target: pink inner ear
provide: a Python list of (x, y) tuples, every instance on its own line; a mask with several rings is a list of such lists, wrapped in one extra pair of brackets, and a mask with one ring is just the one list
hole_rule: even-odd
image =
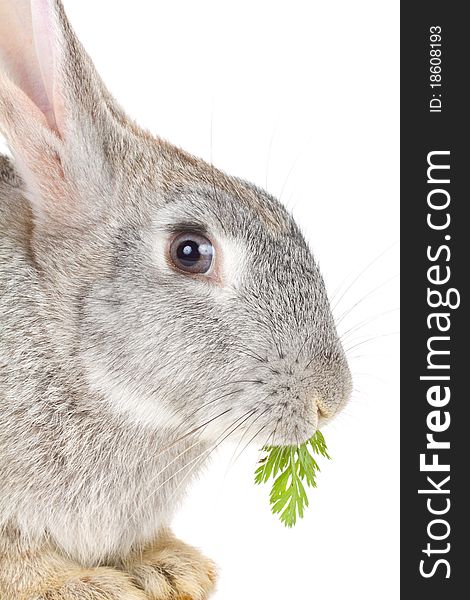
[(56, 88), (57, 80), (57, 51), (60, 50), (59, 37), (59, 32), (57, 31), (56, 22), (51, 0), (31, 0), (32, 27), (37, 59), (44, 88), (47, 99), (43, 111), (51, 127), (56, 129), (61, 127), (63, 123), (63, 115), (64, 109), (62, 99)]
[(57, 127), (53, 95), (54, 69), (54, 55), (53, 48), (56, 43), (54, 36), (51, 2), (47, 0), (0, 0), (0, 63), (10, 78), (34, 103), (45, 116), (51, 128)]

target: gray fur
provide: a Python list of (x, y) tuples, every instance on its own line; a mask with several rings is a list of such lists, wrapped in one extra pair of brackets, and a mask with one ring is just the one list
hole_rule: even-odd
[[(350, 373), (337, 335), (321, 274), (296, 224), (280, 203), (264, 191), (228, 175), (134, 126), (109, 96), (69, 26), (59, 2), (52, 3), (62, 46), (57, 76), (63, 93), (65, 123), (33, 126), (14, 102), (11, 89), (0, 87), (0, 126), (15, 156), (15, 164), (0, 156), (0, 531), (13, 529), (32, 545), (47, 536), (60, 550), (87, 566), (113, 562), (151, 538), (157, 529), (168, 523), (187, 486), (205, 461), (196, 458), (228, 435), (248, 442), (286, 444), (301, 442), (312, 435), (320, 421), (330, 418), (345, 404), (351, 389)], [(189, 222), (202, 227), (218, 246), (224, 274), (220, 283), (173, 273), (159, 250), (174, 227)]]

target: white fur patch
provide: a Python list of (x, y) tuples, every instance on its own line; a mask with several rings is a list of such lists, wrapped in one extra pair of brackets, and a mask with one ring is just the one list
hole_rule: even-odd
[(88, 379), (91, 389), (103, 395), (114, 411), (127, 417), (134, 423), (152, 428), (171, 427), (176, 427), (181, 425), (181, 417), (178, 417), (176, 413), (160, 403), (156, 402), (155, 398), (146, 398), (142, 396), (141, 390), (133, 390), (130, 383), (123, 384), (116, 381), (113, 376), (97, 363), (91, 363), (88, 368)]

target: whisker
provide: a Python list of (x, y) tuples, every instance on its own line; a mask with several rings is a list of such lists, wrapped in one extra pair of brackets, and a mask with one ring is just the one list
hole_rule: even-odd
[(183, 478), (175, 489), (170, 498), (171, 500), (178, 490), (179, 490), (186, 480), (198, 466), (202, 460), (207, 460), (211, 455), (228, 437), (232, 435), (252, 416), (256, 413), (256, 409), (255, 409), (240, 423), (233, 429), (228, 433), (219, 441), (208, 450), (207, 456), (204, 456), (204, 453), (198, 457), (198, 460), (193, 465), (190, 470)]
[(257, 361), (257, 362), (264, 363), (267, 361), (263, 358), (256, 353), (252, 350), (248, 350), (244, 347), (242, 348), (235, 346), (234, 345), (234, 349), (238, 352), (251, 358)]
[[(302, 147), (296, 155), (294, 160), (288, 172), (283, 185), (281, 189), (278, 197), (280, 202), (282, 198), (284, 193), (284, 192), (292, 174), (297, 166), (298, 163), (300, 159), (305, 153), (305, 147)], [(306, 145), (307, 141), (304, 141), (304, 145)]]
[(364, 344), (369, 343), (376, 340), (380, 338), (387, 337), (395, 335), (397, 335), (401, 332), (395, 331), (397, 332), (393, 332), (382, 334), (368, 338), (357, 343), (347, 349), (345, 349), (346, 354), (355, 348), (356, 348)]
[[(398, 244), (398, 241), (395, 241), (370, 262), (366, 266), (354, 279), (348, 286), (341, 295), (339, 299), (330, 307), (333, 312), (337, 307), (346, 294), (365, 273), (381, 258), (388, 252)], [(332, 303), (336, 293), (331, 297), (331, 301)]]
[(244, 391), (243, 389), (237, 389), (217, 397), (211, 400), (197, 408), (193, 413), (194, 414), (198, 412), (204, 408), (214, 403), (237, 393)]
[(240, 452), (236, 457), (234, 460), (232, 456), (233, 462), (232, 460), (228, 468), (233, 467), (242, 455), (256, 438), (266, 429), (268, 425), (264, 424), (250, 439), (244, 446)]
[[(232, 455), (232, 457), (227, 468), (227, 472), (232, 465), (232, 464), (234, 457), (244, 438), (256, 422), (273, 407), (269, 406), (255, 418), (250, 425), (245, 431), (241, 438), (240, 439)], [(263, 399), (265, 399), (269, 396), (267, 396)]]
[(399, 308), (394, 308), (368, 318), (362, 321), (356, 325), (350, 328), (341, 334), (339, 335), (339, 339), (343, 341), (348, 335), (359, 330), (363, 327), (380, 318), (388, 314), (399, 311)]
[[(243, 391), (243, 389), (236, 389), (238, 390), (233, 390), (215, 398), (204, 404), (193, 411), (192, 416), (210, 404), (223, 399), (227, 397)], [(197, 401), (203, 397), (219, 388), (229, 387), (231, 381), (215, 386), (202, 396), (203, 395), (199, 396), (196, 400)], [(186, 421), (175, 427), (170, 424), (171, 420), (171, 416), (167, 421), (167, 427), (174, 430), (174, 433), (178, 433), (181, 428), (187, 424)], [(175, 409), (175, 412), (180, 414), (183, 412), (183, 408), (178, 408), (180, 409)], [(183, 439), (187, 435), (183, 434)], [(178, 440), (175, 442), (176, 444)]]
[(367, 294), (359, 300), (356, 303), (340, 316), (340, 318), (336, 320), (336, 327), (344, 320), (344, 318), (348, 315), (358, 306), (382, 288), (398, 277), (398, 275), (394, 275), (378, 286), (372, 290)]
[(151, 456), (151, 460), (153, 460), (166, 452), (182, 441), (208, 426), (208, 425), (232, 410), (232, 408), (228, 408), (214, 417), (211, 418), (202, 424), (197, 426), (188, 432), (178, 438), (169, 445), (159, 451), (155, 454)]
[[(227, 437), (224, 437), (218, 444), (209, 449), (204, 450), (201, 454), (186, 463), (174, 472), (171, 476), (166, 479), (149, 494), (145, 500), (139, 504), (135, 510), (129, 517), (127, 522), (129, 522), (138, 512), (143, 506), (147, 502), (165, 485), (169, 482), (182, 471), (190, 466), (197, 460), (201, 459), (209, 452), (210, 453)], [(221, 435), (223, 435), (228, 429), (232, 429), (234, 425), (236, 425), (235, 429), (229, 432), (229, 435), (234, 432), (237, 428), (243, 424), (245, 420), (251, 416), (256, 410), (256, 409), (250, 413), (246, 413), (240, 417), (228, 427), (224, 431)], [(171, 463), (168, 463), (165, 467), (154, 476), (152, 478), (150, 484), (158, 478), (166, 469)], [(180, 454), (182, 455), (188, 451), (188, 448)], [(243, 421), (237, 425), (236, 424), (245, 417), (244, 421)], [(221, 436), (215, 441), (217, 442)]]
[(337, 340), (333, 340), (325, 347), (327, 348), (322, 348), (317, 351), (304, 367), (304, 372), (311, 365), (314, 360), (316, 360), (321, 353), (327, 352), (337, 344)]
[(308, 335), (307, 336), (301, 346), (296, 356), (295, 362), (298, 362), (300, 355), (308, 341), (318, 332), (313, 332)]
[(272, 340), (277, 352), (279, 359), (283, 359), (284, 355), (281, 344), (278, 341), (273, 331), (271, 326), (269, 326), (269, 330)]
[[(232, 409), (230, 408), (225, 410), (221, 413), (213, 417), (201, 424), (196, 426), (192, 429), (179, 437), (167, 446), (159, 451), (147, 460), (152, 460), (174, 447), (175, 445), (206, 427), (215, 420), (228, 413)], [(243, 392), (243, 389), (235, 389), (218, 396), (212, 399), (195, 409), (193, 415), (210, 405), (233, 395)], [(244, 380), (230, 380), (219, 385), (214, 386), (210, 391), (211, 392), (217, 390), (215, 389), (226, 387), (230, 385), (237, 385), (241, 383), (253, 383), (258, 384), (262, 381), (258, 379), (246, 379)]]
[(277, 125), (273, 132), (269, 143), (267, 155), (266, 165), (266, 169), (265, 186), (266, 191), (268, 191), (268, 183), (269, 169), (271, 157), (271, 153), (274, 140), (275, 136), (277, 132)]

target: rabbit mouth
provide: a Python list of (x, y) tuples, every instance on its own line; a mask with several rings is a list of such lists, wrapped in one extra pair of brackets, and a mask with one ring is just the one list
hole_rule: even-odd
[(293, 358), (288, 355), (268, 356), (263, 364), (255, 371), (258, 377), (253, 379), (244, 393), (244, 406), (253, 406), (256, 411), (255, 416), (261, 432), (255, 436), (255, 427), (251, 426), (253, 442), (257, 444), (286, 446), (299, 445), (310, 439), (316, 431), (336, 417), (347, 402), (351, 393), (352, 381), (349, 369), (341, 354), (312, 360), (308, 357), (300, 358), (293, 352)]
[(272, 445), (293, 445), (300, 444), (311, 438), (317, 430), (333, 419), (341, 410), (349, 398), (351, 387), (351, 378), (346, 364), (328, 365), (328, 369), (321, 365), (311, 365), (308, 372), (301, 363), (295, 362), (291, 364), (286, 360), (279, 364), (272, 368), (272, 376), (269, 382), (264, 386), (267, 393), (263, 397), (263, 403), (268, 409), (269, 418), (274, 424), (272, 428)]

